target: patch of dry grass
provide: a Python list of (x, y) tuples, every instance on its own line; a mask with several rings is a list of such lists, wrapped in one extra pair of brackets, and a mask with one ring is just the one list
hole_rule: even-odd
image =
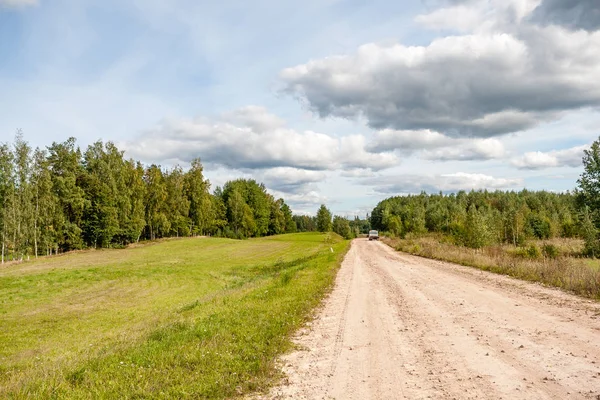
[(384, 242), (397, 250), (428, 258), (451, 262), (484, 270), (507, 275), (524, 280), (537, 282), (567, 290), (579, 295), (600, 300), (600, 271), (598, 261), (577, 257), (583, 245), (582, 241), (575, 239), (557, 239), (531, 242), (520, 248), (508, 245), (501, 245), (485, 247), (481, 249), (473, 249), (457, 246), (445, 240), (438, 235), (418, 238), (405, 239), (391, 238), (384, 238)]

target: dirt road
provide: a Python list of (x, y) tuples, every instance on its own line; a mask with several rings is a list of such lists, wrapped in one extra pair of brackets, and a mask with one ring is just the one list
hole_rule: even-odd
[(296, 338), (300, 350), (283, 358), (282, 367), (289, 377), (282, 386), (275, 388), (266, 398), (328, 399), (600, 399), (600, 304), (536, 285), (464, 267), (397, 253), (382, 243), (356, 239), (339, 272), (334, 290), (315, 321)]

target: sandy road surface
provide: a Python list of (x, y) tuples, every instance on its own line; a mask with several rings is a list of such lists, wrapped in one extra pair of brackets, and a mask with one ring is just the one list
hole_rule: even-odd
[(288, 377), (282, 386), (275, 388), (266, 398), (327, 399), (600, 399), (600, 304), (536, 285), (468, 268), (397, 253), (382, 243), (356, 239), (339, 272), (334, 290), (312, 325), (299, 334), (296, 340), (300, 349), (282, 359), (282, 366)]

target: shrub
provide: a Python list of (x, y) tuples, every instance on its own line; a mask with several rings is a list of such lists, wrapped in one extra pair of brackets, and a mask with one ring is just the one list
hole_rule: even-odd
[(554, 259), (558, 258), (560, 254), (560, 251), (558, 247), (552, 244), (544, 244), (542, 248), (542, 252), (544, 256), (544, 257)]
[(533, 213), (528, 216), (528, 224), (532, 234), (539, 239), (548, 239), (551, 235), (551, 228), (550, 221), (546, 218), (534, 213)]
[(527, 248), (526, 253), (527, 251), (527, 256), (532, 259), (536, 259), (541, 257), (541, 252), (538, 246), (532, 244)]
[(541, 253), (540, 249), (534, 244), (532, 244), (525, 248), (519, 248), (513, 253), (517, 256), (523, 258), (536, 259), (540, 258), (542, 254)]

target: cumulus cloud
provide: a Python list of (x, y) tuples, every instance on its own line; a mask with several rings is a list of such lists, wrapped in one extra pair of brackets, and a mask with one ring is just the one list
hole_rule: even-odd
[(408, 153), (418, 150), (448, 146), (454, 141), (452, 139), (437, 132), (429, 130), (401, 130), (385, 129), (375, 133), (373, 139), (369, 144), (367, 148), (369, 151), (376, 152), (398, 150)]
[(480, 9), (470, 6), (461, 4), (456, 6), (438, 9), (428, 14), (420, 15), (415, 18), (416, 22), (430, 29), (436, 29), (445, 30), (443, 29), (462, 31), (470, 31), (480, 26), (481, 23), (484, 17), (483, 16)]
[(432, 193), (441, 191), (446, 192), (456, 192), (462, 190), (481, 190), (485, 189), (492, 190), (500, 189), (503, 190), (519, 188), (523, 187), (523, 179), (519, 178), (499, 178), (483, 174), (477, 174), (461, 172), (456, 173), (435, 175), (411, 175), (387, 176), (368, 181), (362, 183), (369, 185), (373, 185), (375, 191), (386, 195), (418, 193), (424, 191)]
[(528, 17), (536, 8), (542, 0), (473, 0), (467, 1), (457, 0), (455, 1), (443, 1), (437, 4), (437, 8), (426, 14), (419, 15), (415, 18), (416, 22), (427, 28), (437, 30), (453, 30), (461, 32), (471, 31), (486, 32), (508, 27), (508, 25), (519, 23)]
[(16, 8), (30, 6), (36, 5), (38, 4), (38, 0), (0, 0), (0, 8), (4, 7), (9, 8)]
[(309, 193), (317, 190), (315, 184), (322, 181), (326, 178), (326, 174), (322, 171), (316, 171), (287, 167), (275, 167), (258, 174), (258, 178), (270, 189), (280, 192), (289, 194), (292, 193), (296, 194)]
[(505, 150), (503, 144), (499, 140), (491, 138), (485, 139), (474, 139), (452, 138), (431, 130), (409, 131), (401, 131), (386, 129), (376, 133), (373, 140), (367, 147), (368, 151), (379, 152), (385, 152), (395, 150), (408, 154), (417, 151), (421, 151), (421, 156), (426, 159), (445, 161), (452, 160), (462, 160), (466, 161), (496, 159), (501, 158), (505, 156)]
[[(526, 22), (527, 17), (540, 1), (512, 1), (504, 2), (490, 1), (497, 10), (504, 6), (502, 13), (490, 15), (476, 8), (471, 12), (472, 21), (460, 29), (469, 30), (479, 17), (486, 28), (468, 34), (437, 39), (426, 46), (384, 45), (373, 43), (363, 45), (353, 54), (323, 58), (282, 70), (281, 75), (284, 92), (296, 97), (320, 117), (364, 118), (371, 127), (378, 129), (415, 130), (426, 129), (457, 137), (487, 137), (525, 130), (558, 118), (567, 110), (600, 106), (600, 32), (570, 31), (555, 25), (539, 26)], [(441, 26), (457, 18), (446, 10), (445, 17), (439, 10), (420, 18), (421, 22)]]
[(389, 153), (374, 154), (365, 150), (366, 138), (360, 135), (353, 135), (336, 138), (325, 134), (309, 131), (299, 132), (287, 127), (284, 122), (261, 107), (252, 106), (224, 114), (220, 118), (213, 120), (205, 118), (169, 120), (146, 132), (136, 140), (123, 143), (122, 147), (132, 156), (147, 161), (159, 162), (169, 159), (176, 159), (186, 163), (199, 156), (203, 162), (235, 169), (261, 169), (283, 167), (311, 170), (333, 170), (343, 168), (368, 168), (379, 170), (397, 165), (399, 161), (396, 155)]
[(557, 24), (573, 30), (581, 29), (589, 31), (600, 30), (600, 2), (597, 0), (545, 0), (532, 12), (532, 20), (544, 24)]
[(311, 191), (304, 193), (294, 193), (280, 192), (276, 190), (268, 190), (275, 198), (284, 198), (286, 203), (291, 207), (294, 213), (299, 214), (315, 214), (318, 208), (322, 204), (331, 204), (331, 199), (324, 196), (318, 191)]
[(478, 140), (466, 141), (462, 143), (456, 143), (456, 146), (450, 146), (438, 149), (423, 151), (423, 157), (431, 160), (448, 161), (452, 160), (467, 161), (475, 161), (497, 159), (505, 157), (505, 150), (503, 145), (499, 140), (493, 139), (484, 139)]
[(588, 149), (590, 145), (583, 145), (561, 150), (555, 150), (547, 152), (542, 152), (538, 151), (525, 153), (520, 157), (512, 160), (513, 165), (520, 169), (541, 169), (555, 167), (578, 167), (582, 165), (582, 158), (584, 154), (584, 150)]

